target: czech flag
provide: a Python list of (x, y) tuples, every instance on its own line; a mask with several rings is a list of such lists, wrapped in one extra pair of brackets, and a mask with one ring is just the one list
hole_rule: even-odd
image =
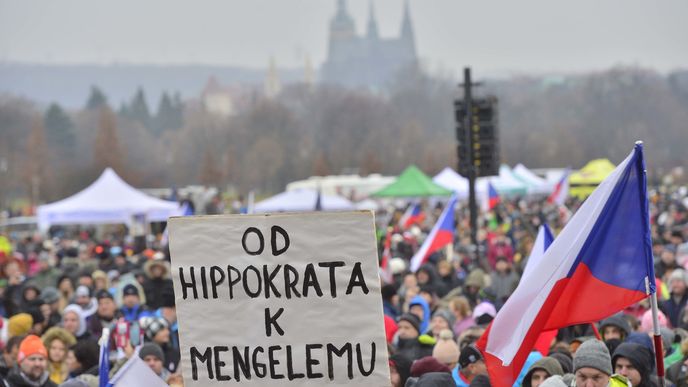
[(570, 170), (566, 169), (562, 177), (557, 184), (556, 184), (552, 193), (547, 199), (547, 202), (551, 204), (556, 204), (562, 206), (567, 198), (569, 189), (569, 180)]
[(529, 269), (518, 287), (496, 316), (491, 325), (477, 343), (484, 356), (493, 386), (498, 387), (512, 386), (527, 357), (542, 332), (601, 320), (655, 293), (654, 274), (645, 171), (642, 143), (636, 143), (634, 150), (598, 187), (584, 203), (535, 265)]
[[(525, 278), (525, 281), (538, 280), (530, 276), (530, 274), (534, 268), (538, 266), (546, 251), (554, 240), (553, 234), (547, 222), (539, 227), (539, 231), (527, 261), (522, 278)], [(546, 331), (541, 333), (534, 346), (534, 349), (541, 353), (543, 356), (547, 356), (553, 339), (555, 338), (559, 330), (557, 329)]]
[(484, 200), (482, 206), (483, 211), (486, 212), (491, 210), (495, 208), (500, 202), (500, 197), (498, 193), (490, 181), (489, 183), (488, 181), (486, 195)]
[(414, 255), (411, 260), (410, 268), (412, 272), (416, 272), (427, 260), (430, 255), (445, 246), (452, 243), (455, 231), (455, 220), (454, 209), (457, 199), (456, 195), (453, 195), (444, 209), (436, 224), (433, 227), (430, 233), (425, 240), (418, 251)]
[(389, 262), (391, 258), (391, 240), (392, 232), (391, 228), (388, 228), (385, 238), (384, 244), (384, 248), (382, 253), (380, 265), (380, 275), (385, 283), (393, 283), (393, 275), (389, 266)]
[(424, 214), (422, 211), (420, 203), (412, 203), (407, 209), (400, 219), (399, 221), (399, 225), (403, 230), (407, 229), (414, 224), (422, 222), (424, 219)]

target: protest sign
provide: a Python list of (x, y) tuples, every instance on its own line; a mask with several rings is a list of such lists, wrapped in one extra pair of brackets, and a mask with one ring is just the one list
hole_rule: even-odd
[(171, 218), (170, 223), (170, 247), (181, 347), (181, 366), (186, 386), (208, 386), (233, 383), (249, 386), (315, 386), (330, 385), (389, 386), (389, 370), (384, 329), (373, 214), (367, 211), (358, 212), (190, 217)]

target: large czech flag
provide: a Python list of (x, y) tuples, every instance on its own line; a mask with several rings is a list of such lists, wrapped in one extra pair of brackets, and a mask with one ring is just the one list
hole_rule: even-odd
[(410, 264), (410, 270), (415, 273), (427, 260), (432, 253), (449, 244), (453, 243), (455, 228), (455, 221), (454, 208), (457, 201), (456, 195), (453, 195), (445, 207), (437, 222), (433, 227), (431, 231), (419, 249), (412, 258)]
[(512, 386), (528, 355), (532, 350), (541, 332), (578, 324), (595, 322), (607, 317), (647, 297), (655, 291), (654, 273), (648, 207), (645, 167), (641, 142), (636, 144), (634, 150), (598, 187), (584, 203), (549, 247), (536, 265), (532, 267), (500, 311), (477, 345), (484, 355), (492, 385), (496, 387)]

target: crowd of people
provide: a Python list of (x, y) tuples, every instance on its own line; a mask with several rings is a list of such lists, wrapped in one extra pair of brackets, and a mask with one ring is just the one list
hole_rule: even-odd
[[(106, 326), (110, 332), (110, 376), (132, 356), (138, 356), (169, 386), (184, 386), (179, 365), (180, 355), (174, 291), (170, 275), (169, 252), (155, 241), (152, 246), (141, 250), (119, 236), (96, 239), (94, 235), (83, 231), (74, 235), (63, 231), (58, 238), (36, 234), (19, 238), (9, 234), (0, 237), (0, 330), (0, 386), (97, 386), (99, 371), (99, 339)], [(392, 386), (490, 386), (484, 357), (474, 344), (517, 286), (539, 226), (546, 222), (557, 232), (581, 203), (571, 199), (564, 208), (550, 205), (543, 198), (503, 200), (497, 208), (479, 217), (478, 246), (471, 245), (468, 209), (462, 204), (456, 208), (456, 232), (453, 245), (436, 253), (416, 272), (409, 271), (409, 262), (441, 212), (442, 204), (424, 206), (425, 220), (406, 228), (398, 225), (403, 208), (378, 214), (381, 252), (389, 235), (391, 281), (382, 286), (382, 293)], [(650, 334), (652, 326), (648, 302), (644, 301), (595, 325), (575, 326), (560, 330), (547, 349), (533, 350), (514, 386), (604, 386), (608, 385), (657, 386), (655, 350)], [(678, 386), (688, 386), (688, 273), (688, 201), (684, 192), (663, 188), (652, 191), (651, 216), (655, 266), (661, 310), (664, 367), (669, 381)]]
[[(389, 266), (394, 279), (383, 285), (382, 292), (393, 386), (490, 386), (485, 360), (475, 344), (517, 286), (527, 263), (539, 226), (546, 222), (557, 234), (582, 202), (570, 198), (565, 206), (551, 205), (541, 198), (503, 200), (497, 208), (479, 217), (478, 246), (471, 245), (468, 211), (463, 205), (457, 209), (457, 226), (453, 250), (441, 249), (414, 273), (409, 271), (409, 261), (440, 213), (441, 206), (426, 206), (425, 219), (420, 223), (404, 229), (399, 223), (401, 212), (397, 211), (387, 224), (391, 237)], [(605, 386), (610, 385), (657, 386), (655, 348), (651, 337), (653, 326), (649, 300), (645, 300), (600, 322), (569, 327), (559, 330), (548, 347), (533, 349), (513, 386)], [(656, 280), (660, 310), (659, 316), (663, 344), (661, 356), (669, 385), (688, 386), (688, 314), (685, 309), (688, 298), (688, 197), (685, 190), (659, 187), (650, 191), (650, 209)]]

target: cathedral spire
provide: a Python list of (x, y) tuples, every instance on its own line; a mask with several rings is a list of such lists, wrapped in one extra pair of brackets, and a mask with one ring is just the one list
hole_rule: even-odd
[(367, 27), (367, 34), (368, 38), (372, 40), (374, 39), (378, 39), (379, 36), (377, 23), (374, 9), (373, 0), (369, 0), (369, 17)]
[(401, 40), (406, 44), (409, 49), (413, 51), (413, 55), (415, 56), (415, 36), (411, 19), (409, 5), (409, 0), (404, 0), (404, 10), (402, 23), (401, 30)]
[(409, 4), (408, 0), (404, 0), (404, 10), (402, 23), (401, 32), (402, 37), (409, 37), (413, 38), (414, 36), (413, 28), (410, 15)]

